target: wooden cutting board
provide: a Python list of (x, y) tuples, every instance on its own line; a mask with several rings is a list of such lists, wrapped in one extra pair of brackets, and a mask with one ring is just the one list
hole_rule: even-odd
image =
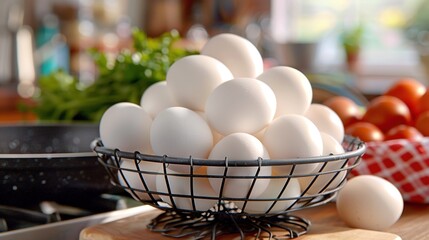
[[(89, 227), (82, 230), (80, 236), (80, 240), (139, 240), (143, 239), (148, 240), (154, 239), (159, 240), (171, 240), (176, 238), (166, 237), (158, 233), (152, 232), (146, 228), (147, 224), (155, 217), (163, 211), (156, 209), (151, 210), (151, 211), (116, 221)], [(300, 237), (294, 239), (299, 240), (321, 240), (342, 239), (353, 240), (357, 239), (376, 240), (401, 240), (401, 238), (395, 234), (383, 232), (349, 228), (346, 227), (332, 226), (320, 224), (315, 224), (310, 226), (309, 232)], [(241, 238), (237, 235), (226, 235), (219, 238), (219, 240), (234, 240)], [(255, 238), (250, 236), (245, 239), (253, 239)], [(179, 238), (182, 239), (191, 239), (189, 238)]]

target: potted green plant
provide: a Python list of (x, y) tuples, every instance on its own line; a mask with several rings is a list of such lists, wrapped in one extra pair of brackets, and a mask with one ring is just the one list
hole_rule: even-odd
[(360, 24), (356, 26), (351, 28), (345, 29), (341, 34), (341, 43), (345, 53), (346, 60), (347, 66), (349, 71), (355, 71), (358, 61), (360, 53), (362, 42), (363, 30), (363, 25)]
[(426, 73), (427, 77), (429, 77), (429, 14), (427, 14), (429, 11), (429, 1), (421, 1), (416, 10), (409, 20), (407, 22), (404, 31), (406, 38), (411, 41), (414, 46), (419, 54), (421, 63)]

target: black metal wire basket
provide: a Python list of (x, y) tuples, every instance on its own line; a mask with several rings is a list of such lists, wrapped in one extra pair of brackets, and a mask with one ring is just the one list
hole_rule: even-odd
[[(136, 152), (132, 153), (104, 147), (99, 139), (94, 141), (93, 149), (98, 155), (98, 159), (108, 172), (112, 184), (123, 188), (137, 200), (165, 211), (149, 224), (149, 229), (171, 237), (191, 237), (195, 239), (214, 239), (221, 234), (240, 233), (241, 239), (252, 234), (257, 239), (281, 239), (294, 238), (306, 233), (311, 223), (306, 219), (289, 214), (294, 211), (321, 205), (331, 201), (346, 182), (348, 173), (359, 164), (366, 148), (364, 143), (354, 137), (346, 136), (343, 145), (345, 153), (319, 157), (276, 160), (267, 159), (247, 160), (214, 160), (147, 155)], [(312, 164), (315, 170), (308, 172), (300, 170)], [(235, 189), (227, 188), (235, 183)]]

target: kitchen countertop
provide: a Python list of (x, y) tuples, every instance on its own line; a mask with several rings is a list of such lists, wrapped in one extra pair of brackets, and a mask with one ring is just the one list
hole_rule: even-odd
[(18, 105), (21, 104), (29, 105), (30, 106), (34, 104), (31, 99), (22, 99), (17, 96), (10, 93), (11, 92), (2, 89), (0, 85), (0, 124), (4, 124), (28, 122), (33, 122), (36, 120), (36, 116), (33, 113), (20, 111)]
[[(400, 219), (391, 227), (382, 232), (348, 228), (337, 215), (335, 203), (329, 203), (325, 205), (294, 212), (293, 214), (310, 220), (312, 224), (308, 233), (295, 239), (302, 240), (319, 239), (374, 239), (383, 240), (388, 239), (397, 240), (401, 239), (405, 240), (424, 239), (429, 239), (429, 205), (407, 203), (404, 207), (404, 211)], [(119, 240), (150, 239), (172, 239), (147, 230), (145, 226), (149, 223), (151, 219), (158, 215), (162, 211), (155, 209), (152, 211), (140, 216), (136, 216), (116, 222), (92, 226), (84, 229), (81, 233), (80, 240)], [(228, 235), (220, 238), (221, 240), (232, 239), (239, 239), (239, 236)]]

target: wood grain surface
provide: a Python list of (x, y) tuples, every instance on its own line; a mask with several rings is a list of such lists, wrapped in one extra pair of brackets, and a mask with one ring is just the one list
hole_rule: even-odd
[[(352, 239), (386, 240), (429, 239), (429, 205), (420, 204), (406, 204), (403, 214), (397, 223), (384, 231), (374, 231), (351, 228), (347, 227), (339, 218), (336, 211), (334, 202), (329, 204), (295, 212), (294, 214), (306, 218), (312, 222), (309, 232), (302, 236), (297, 238), (297, 240), (334, 239)], [(152, 211), (117, 221), (89, 227), (82, 230), (80, 240), (125, 240), (152, 239), (171, 240), (172, 238), (163, 236), (158, 233), (152, 232), (146, 228), (148, 223), (162, 211), (155, 209)], [(219, 240), (233, 240), (240, 239), (239, 235), (226, 235), (219, 238)], [(250, 236), (245, 239), (254, 239), (254, 237)], [(276, 234), (282, 234), (282, 232), (276, 232)], [(189, 238), (180, 238), (183, 239), (191, 239)]]

